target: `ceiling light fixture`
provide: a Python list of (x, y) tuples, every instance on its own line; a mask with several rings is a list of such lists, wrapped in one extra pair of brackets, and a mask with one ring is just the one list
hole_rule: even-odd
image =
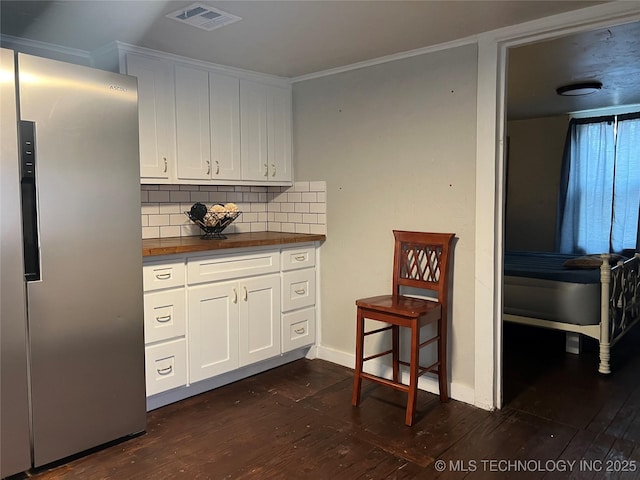
[(602, 83), (597, 81), (590, 82), (585, 82), (572, 84), (559, 87), (556, 90), (557, 94), (563, 96), (579, 96), (588, 95), (594, 93), (598, 91), (602, 88)]

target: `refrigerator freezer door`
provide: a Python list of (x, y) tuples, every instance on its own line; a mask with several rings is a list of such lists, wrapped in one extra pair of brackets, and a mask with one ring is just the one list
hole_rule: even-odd
[(18, 58), (20, 118), (35, 123), (35, 140), (40, 271), (40, 280), (27, 283), (29, 335), (31, 358), (31, 383), (34, 466), (39, 466), (118, 438), (144, 430), (146, 419), (145, 403), (141, 232), (136, 79), (126, 76), (19, 54)]
[(1, 172), (0, 199), (1, 268), (0, 281), (0, 366), (1, 370), (0, 403), (1, 434), (0, 443), (0, 478), (27, 470), (31, 465), (30, 453), (28, 395), (25, 286), (24, 281), (20, 210), (20, 182), (15, 87), (14, 52), (9, 50), (0, 49), (0, 148), (0, 168)]

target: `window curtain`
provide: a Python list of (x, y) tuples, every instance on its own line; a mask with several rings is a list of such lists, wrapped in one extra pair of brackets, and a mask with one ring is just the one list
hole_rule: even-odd
[(640, 237), (639, 217), (640, 203), (640, 114), (629, 114), (616, 117), (602, 117), (594, 119), (573, 119), (570, 123), (565, 144), (558, 202), (558, 219), (556, 237), (556, 250), (563, 253), (590, 254), (608, 252), (621, 252), (628, 249), (638, 250)]
[(640, 206), (640, 116), (636, 114), (618, 116), (617, 128), (616, 151), (612, 229), (611, 241), (612, 251), (619, 252), (628, 249), (638, 250), (638, 238), (640, 231), (638, 222)]
[(613, 208), (615, 151), (615, 133), (614, 116), (596, 119), (572, 119), (570, 123), (565, 146), (560, 186), (556, 250), (562, 253), (600, 253), (609, 251)]

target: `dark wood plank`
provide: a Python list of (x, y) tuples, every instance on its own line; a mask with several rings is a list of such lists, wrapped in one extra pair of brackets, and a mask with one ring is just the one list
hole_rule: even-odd
[[(403, 425), (407, 394), (364, 381), (361, 406), (351, 407), (352, 370), (319, 360), (301, 360), (150, 412), (147, 433), (29, 474), (37, 480), (136, 480), (181, 478), (196, 479), (395, 479), (436, 478), (447, 479), (544, 478), (548, 480), (601, 478), (640, 479), (640, 458), (638, 410), (640, 386), (636, 385), (639, 360), (629, 353), (624, 355), (623, 369), (606, 378), (579, 365), (581, 356), (566, 362), (560, 352), (542, 368), (530, 360), (505, 358), (505, 370), (518, 368), (504, 375), (517, 383), (510, 400), (501, 411), (489, 412), (455, 401), (441, 403), (436, 395), (421, 391), (418, 395), (418, 414), (413, 428)], [(636, 471), (593, 472), (576, 464), (571, 472), (545, 471), (494, 471), (487, 462), (492, 461), (581, 461), (594, 467), (616, 459), (636, 466)], [(443, 472), (438, 470), (440, 460), (445, 462)]]

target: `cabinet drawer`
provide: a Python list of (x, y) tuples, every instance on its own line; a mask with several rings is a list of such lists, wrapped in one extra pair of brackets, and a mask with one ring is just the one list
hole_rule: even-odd
[(145, 347), (146, 392), (147, 396), (153, 395), (175, 388), (186, 385), (187, 381), (186, 348), (186, 339), (179, 339), (151, 346)]
[(283, 334), (282, 345), (282, 352), (284, 353), (295, 349), (313, 344), (315, 341), (315, 308), (308, 308), (283, 315), (282, 320), (282, 330)]
[(265, 252), (242, 255), (219, 255), (190, 259), (187, 266), (187, 276), (189, 284), (195, 284), (263, 274), (278, 272), (280, 267), (280, 255), (278, 251), (265, 251)]
[(144, 293), (144, 316), (145, 322), (144, 329), (145, 343), (152, 343), (168, 339), (185, 335), (186, 320), (185, 303), (185, 296), (184, 289), (177, 289), (148, 293)]
[(283, 300), (283, 311), (288, 311), (314, 305), (316, 301), (315, 286), (315, 268), (292, 271), (283, 273), (283, 286), (282, 290)]
[(185, 268), (183, 260), (175, 262), (149, 263), (143, 265), (143, 276), (144, 290), (149, 291), (168, 288), (183, 286), (185, 282)]
[(285, 271), (311, 267), (315, 266), (315, 246), (306, 246), (304, 247), (282, 249), (282, 270)]

